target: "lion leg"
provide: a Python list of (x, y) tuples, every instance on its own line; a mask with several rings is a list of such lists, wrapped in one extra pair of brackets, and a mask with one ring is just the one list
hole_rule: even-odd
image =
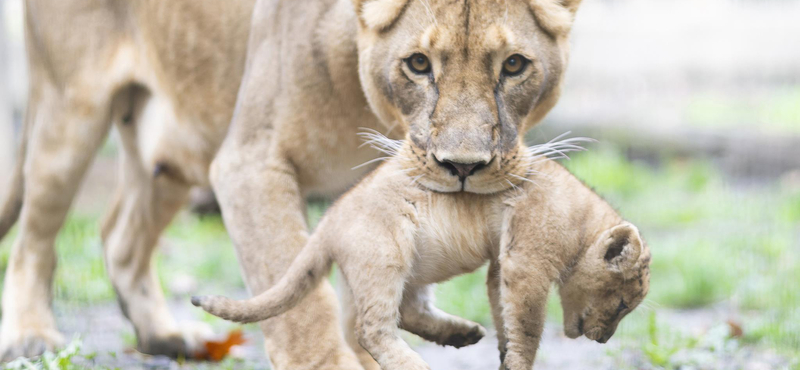
[(183, 355), (190, 356), (202, 348), (203, 340), (212, 333), (207, 325), (188, 323), (182, 327), (178, 325), (171, 314), (151, 261), (161, 233), (188, 199), (190, 185), (180, 177), (182, 162), (176, 161), (160, 162), (156, 154), (164, 153), (163, 148), (173, 148), (177, 145), (169, 135), (149, 135), (146, 141), (155, 142), (155, 146), (141, 145), (138, 136), (148, 133), (147, 127), (158, 126), (166, 130), (175, 124), (167, 119), (168, 115), (154, 114), (145, 114), (147, 105), (151, 103), (151, 97), (146, 90), (136, 87), (126, 91), (127, 95), (122, 100), (128, 104), (121, 108), (127, 117), (117, 125), (121, 147), (121, 162), (118, 185), (114, 202), (102, 225), (102, 236), (106, 269), (116, 293), (123, 313), (133, 324), (137, 339), (137, 350), (144, 353), (175, 357)]
[(25, 187), (18, 236), (12, 248), (7, 267), (2, 300), (2, 321), (0, 333), (0, 359), (8, 360), (21, 356), (30, 357), (63, 345), (63, 339), (56, 327), (50, 303), (52, 297), (51, 288), (56, 261), (54, 242), (57, 234), (64, 221), (80, 182), (97, 150), (106, 136), (110, 125), (107, 102), (95, 100), (97, 96), (105, 96), (97, 88), (84, 97), (77, 88), (69, 94), (44, 81), (36, 71), (32, 70), (27, 125), (31, 126), (27, 156), (24, 167)]
[(380, 370), (380, 366), (364, 348), (359, 344), (356, 332), (357, 312), (352, 291), (347, 285), (343, 283), (344, 279), (340, 269), (337, 273), (339, 277), (338, 281), (343, 282), (338, 284), (339, 293), (343, 316), (342, 321), (345, 339), (355, 353), (365, 370)]
[(400, 308), (401, 322), (400, 327), (425, 339), (443, 345), (452, 346), (458, 348), (476, 343), (486, 335), (485, 329), (479, 324), (445, 312), (434, 306), (433, 286), (428, 285), (420, 287), (407, 287)]
[(157, 245), (160, 234), (187, 198), (188, 186), (171, 183), (165, 179), (154, 179), (150, 173), (145, 173), (130, 157), (125, 156), (116, 198), (102, 228), (102, 235), (106, 268), (117, 295), (123, 313), (133, 324), (137, 339), (137, 350), (144, 353), (172, 356), (191, 354), (196, 344), (182, 333), (169, 311), (166, 301), (151, 263), (152, 255)]
[[(308, 237), (305, 215), (305, 201), (300, 191), (293, 166), (283, 160), (261, 155), (262, 148), (236, 144), (230, 151), (224, 146), (212, 165), (211, 178), (219, 201), (226, 226), (235, 245), (246, 283), (251, 294), (255, 295), (268, 289), (278, 281), (304, 246)], [(280, 370), (361, 369), (359, 362), (344, 340), (341, 329), (335, 293), (329, 281), (325, 280), (291, 311), (260, 323), (265, 336), (265, 345), (274, 368)], [(248, 140), (252, 145), (265, 143), (257, 138)]]

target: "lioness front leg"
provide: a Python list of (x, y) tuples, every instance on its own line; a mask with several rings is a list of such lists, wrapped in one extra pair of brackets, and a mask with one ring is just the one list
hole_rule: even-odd
[[(235, 245), (246, 283), (252, 296), (268, 289), (282, 277), (308, 239), (304, 209), (306, 205), (298, 185), (293, 167), (284, 160), (268, 157), (269, 137), (247, 141), (252, 145), (239, 145), (233, 150), (222, 149), (212, 167), (212, 179), (227, 228)], [(306, 370), (339, 369), (357, 370), (362, 369), (355, 355), (345, 342), (339, 325), (337, 301), (334, 290), (328, 281), (324, 280), (292, 310), (260, 323), (265, 336), (265, 345), (274, 369)]]
[(425, 339), (443, 345), (452, 346), (458, 348), (476, 343), (486, 335), (485, 329), (479, 324), (445, 312), (434, 306), (434, 297), (433, 286), (428, 285), (420, 287), (407, 287), (400, 308), (401, 322), (400, 327)]
[[(211, 167), (210, 178), (221, 209), (226, 227), (235, 246), (243, 275), (250, 294), (259, 294), (277, 283), (306, 243), (308, 234), (305, 212), (306, 203), (302, 187), (298, 180), (297, 165), (286, 151), (287, 147), (302, 144), (303, 139), (292, 133), (292, 127), (308, 124), (300, 114), (309, 107), (283, 99), (290, 95), (279, 86), (292, 86), (285, 78), (285, 71), (276, 64), (285, 55), (272, 36), (276, 9), (273, 2), (259, 0), (255, 6), (245, 74), (238, 96), (236, 109), (227, 135)], [(325, 279), (291, 311), (260, 323), (265, 339), (265, 346), (275, 370), (362, 370), (358, 360), (343, 338), (339, 320), (338, 303), (332, 285)], [(284, 122), (298, 115), (303, 118), (296, 121)], [(295, 112), (289, 108), (296, 106), (301, 110)]]

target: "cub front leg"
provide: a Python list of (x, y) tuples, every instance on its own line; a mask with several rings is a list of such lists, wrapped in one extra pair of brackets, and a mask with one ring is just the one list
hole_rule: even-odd
[(402, 328), (427, 340), (435, 342), (441, 345), (446, 345), (459, 348), (476, 343), (486, 335), (485, 329), (479, 324), (445, 312), (434, 306), (434, 294), (432, 285), (428, 285), (420, 287), (407, 286), (404, 295), (400, 310)]
[(497, 332), (498, 348), (500, 355), (500, 361), (503, 362), (506, 354), (506, 348), (507, 340), (504, 332), (505, 328), (503, 317), (503, 311), (500, 299), (500, 265), (496, 260), (492, 260), (490, 263), (487, 275), (487, 290), (494, 324)]
[(522, 247), (511, 248), (506, 244), (501, 244), (507, 246), (501, 251), (499, 280), (500, 290), (500, 303), (502, 307), (502, 320), (506, 337), (505, 346), (506, 351), (501, 368), (505, 370), (530, 370), (533, 366), (543, 330), (546, 310), (546, 302), (550, 285), (552, 281), (548, 275), (552, 268), (548, 263), (546, 258), (539, 256), (526, 256), (521, 252)]

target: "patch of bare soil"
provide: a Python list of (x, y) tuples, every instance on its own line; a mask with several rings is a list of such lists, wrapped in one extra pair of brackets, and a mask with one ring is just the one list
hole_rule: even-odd
[[(93, 360), (79, 359), (81, 365), (94, 368), (145, 369), (207, 369), (224, 368), (247, 369), (269, 369), (269, 363), (263, 347), (263, 338), (255, 325), (245, 327), (246, 344), (237, 348), (231, 353), (238, 359), (221, 364), (191, 361), (180, 363), (162, 356), (146, 356), (133, 350), (134, 340), (132, 327), (124, 318), (116, 305), (109, 304), (87, 307), (64, 307), (57, 304), (56, 309), (59, 326), (69, 339), (79, 335), (83, 342), (83, 354), (95, 353)], [(536, 370), (599, 369), (656, 369), (636, 346), (624, 346), (619, 338), (613, 338), (608, 344), (599, 344), (584, 338), (574, 339), (565, 338), (561, 327), (548, 323), (538, 352)], [(459, 349), (439, 346), (431, 343), (422, 343), (415, 348), (434, 370), (475, 370), (498, 369), (500, 364), (496, 335), (492, 334), (475, 345)], [(700, 347), (675, 355), (684, 362), (697, 365), (680, 368), (697, 369), (785, 369), (789, 367), (789, 360), (770, 352), (758, 350), (750, 347), (738, 347), (729, 351), (709, 350)], [(722, 314), (712, 309), (687, 311), (670, 311), (664, 313), (679, 329), (689, 331), (706, 331), (710, 322), (718, 322)], [(180, 321), (197, 319), (200, 315), (199, 311), (188, 303), (188, 299), (177, 299), (170, 302), (171, 310)]]

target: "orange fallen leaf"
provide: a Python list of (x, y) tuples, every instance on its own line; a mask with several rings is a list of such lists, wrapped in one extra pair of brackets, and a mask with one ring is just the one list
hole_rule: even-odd
[(727, 323), (730, 329), (730, 336), (733, 338), (739, 338), (743, 336), (743, 330), (741, 325), (732, 319), (728, 319)]
[(208, 341), (204, 344), (206, 349), (205, 353), (199, 354), (195, 357), (198, 359), (219, 362), (228, 355), (233, 346), (244, 344), (246, 342), (244, 338), (241, 330), (234, 330), (229, 333), (226, 339), (219, 341)]

